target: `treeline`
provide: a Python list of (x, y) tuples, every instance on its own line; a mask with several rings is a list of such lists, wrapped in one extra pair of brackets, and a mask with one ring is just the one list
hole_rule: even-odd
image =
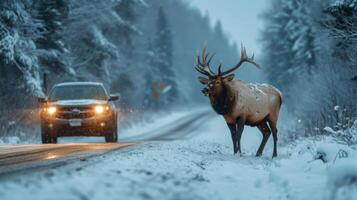
[(321, 0), (271, 0), (270, 7), (262, 17), (266, 23), (265, 28), (261, 35), (264, 52), (264, 63), (268, 79), (274, 84), (281, 89), (284, 95), (284, 102), (290, 114), (294, 116), (298, 125), (296, 130), (300, 133), (311, 134), (317, 134), (326, 133), (323, 127), (330, 126), (337, 130), (342, 130), (352, 126), (357, 117), (357, 84), (356, 80), (357, 68), (357, 0), (333, 0), (329, 1)]
[(134, 109), (143, 111), (168, 109), (173, 106), (201, 101), (201, 95), (193, 68), (195, 54), (197, 50), (207, 44), (211, 51), (219, 52), (220, 59), (236, 61), (238, 55), (236, 45), (230, 43), (223, 31), (220, 23), (211, 28), (209, 16), (204, 16), (196, 9), (191, 8), (186, 1), (174, 0), (163, 1), (157, 0), (131, 0), (113, 1), (91, 0), (1, 0), (0, 4), (0, 135), (15, 134), (34, 123), (25, 124), (36, 114), (32, 109), (37, 107), (36, 97), (46, 95), (42, 83), (42, 73), (48, 74), (50, 86), (56, 83), (66, 81), (102, 81), (112, 93), (120, 93), (121, 98), (120, 105), (122, 109)]

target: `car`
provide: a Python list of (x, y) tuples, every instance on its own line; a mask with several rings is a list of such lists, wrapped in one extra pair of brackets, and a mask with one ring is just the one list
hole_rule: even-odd
[(37, 98), (41, 106), (40, 111), (42, 144), (57, 143), (57, 137), (78, 136), (100, 136), (105, 137), (105, 142), (117, 142), (118, 138), (117, 128), (118, 114), (114, 101), (118, 100), (120, 96), (114, 95), (108, 95), (108, 94), (102, 83), (92, 82), (67, 82), (54, 85), (47, 97)]

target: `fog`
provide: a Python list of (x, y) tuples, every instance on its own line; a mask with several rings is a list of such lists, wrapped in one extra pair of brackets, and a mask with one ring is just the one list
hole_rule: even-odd
[[(85, 0), (71, 1), (61, 0), (59, 5), (42, 0), (8, 0), (0, 2), (1, 11), (0, 60), (0, 81), (1, 103), (0, 134), (17, 134), (32, 125), (28, 121), (33, 116), (26, 113), (28, 109), (37, 108), (36, 97), (46, 97), (43, 75), (47, 74), (49, 88), (58, 83), (69, 81), (93, 81), (102, 82), (111, 93), (120, 93), (121, 99), (118, 105), (124, 110), (139, 112), (158, 112), (186, 105), (208, 105), (208, 101), (201, 93), (202, 86), (197, 80), (199, 73), (194, 70), (195, 57), (206, 46), (209, 53), (217, 53), (211, 64), (215, 72), (219, 63), (223, 62), (223, 69), (227, 69), (238, 62), (241, 42), (246, 46), (248, 55), (256, 55), (255, 59), (262, 67), (261, 71), (248, 63), (235, 71), (236, 77), (247, 82), (268, 83), (282, 91), (284, 98), (284, 107), (295, 122), (304, 119), (300, 129), (305, 133), (322, 133), (325, 126), (336, 126), (336, 129), (350, 127), (356, 116), (356, 86), (354, 77), (356, 73), (356, 25), (356, 5), (353, 0), (334, 1), (280, 0), (258, 1), (228, 0), (223, 2), (218, 0), (122, 1), (103, 2), (99, 0), (83, 1)], [(29, 98), (18, 98), (18, 93)], [(343, 110), (335, 110), (336, 105)]]

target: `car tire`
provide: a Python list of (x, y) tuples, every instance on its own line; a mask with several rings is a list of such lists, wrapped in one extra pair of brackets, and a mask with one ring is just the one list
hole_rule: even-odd
[(49, 137), (45, 135), (43, 135), (41, 136), (42, 142), (42, 144), (46, 144), (51, 143), (48, 141), (50, 141)]
[(52, 137), (51, 138), (51, 143), (53, 144), (57, 144), (57, 138), (58, 137), (54, 136)]
[(117, 128), (115, 127), (109, 134), (105, 136), (105, 141), (108, 143), (116, 143), (118, 141)]
[(118, 135), (117, 124), (117, 120), (115, 120), (113, 129), (110, 134), (105, 136), (105, 141), (108, 143), (116, 143), (118, 140)]
[(113, 131), (113, 142), (116, 142), (114, 143), (118, 142), (118, 132), (117, 127), (116, 125)]
[(42, 144), (57, 144), (57, 137), (45, 136), (47, 135), (42, 135)]
[(43, 124), (41, 127), (41, 136), (42, 144), (56, 144), (57, 142), (57, 137), (55, 136), (51, 136), (51, 135), (50, 131), (46, 128), (45, 127)]

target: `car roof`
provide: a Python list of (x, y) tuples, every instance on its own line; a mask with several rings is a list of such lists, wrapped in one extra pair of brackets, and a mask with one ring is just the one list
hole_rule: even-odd
[(63, 82), (65, 83), (61, 83), (54, 85), (54, 87), (61, 86), (79, 86), (77, 85), (83, 86), (81, 85), (85, 86), (90, 85), (99, 86), (103, 86), (103, 84), (99, 82)]

